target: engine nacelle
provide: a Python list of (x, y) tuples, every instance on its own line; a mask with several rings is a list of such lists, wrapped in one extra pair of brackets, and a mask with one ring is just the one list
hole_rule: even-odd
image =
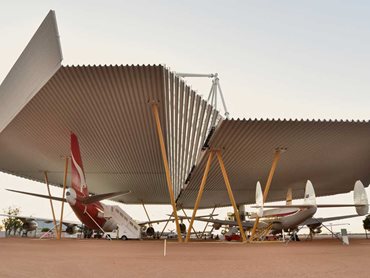
[(29, 231), (33, 231), (37, 229), (38, 225), (36, 221), (32, 220), (28, 221), (27, 221), (23, 223), (22, 228), (24, 230), (28, 232)]
[(183, 223), (181, 223), (179, 224), (180, 228), (180, 232), (182, 233), (186, 233), (186, 225)]
[(68, 188), (66, 194), (66, 199), (68, 203), (72, 206), (74, 206), (76, 202), (77, 195), (74, 189), (72, 188)]
[(222, 225), (219, 223), (215, 223), (214, 222), (213, 227), (215, 230), (219, 230), (220, 229)]
[(319, 223), (315, 224), (307, 225), (310, 230), (310, 232), (316, 234), (320, 234), (322, 231), (322, 223)]
[(149, 238), (150, 237), (155, 235), (155, 231), (153, 227), (149, 226), (146, 230), (146, 234)]
[(307, 225), (311, 230), (313, 230), (317, 228), (321, 227), (322, 223), (317, 223), (313, 224)]
[(66, 230), (65, 229), (66, 233), (71, 234), (71, 235), (76, 233), (78, 229), (77, 228), (75, 225), (67, 225)]

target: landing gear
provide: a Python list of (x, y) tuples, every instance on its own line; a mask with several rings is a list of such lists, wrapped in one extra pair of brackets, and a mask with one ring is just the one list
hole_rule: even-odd
[(300, 240), (296, 231), (293, 231), (290, 238), (291, 241), (300, 241)]
[(83, 231), (83, 234), (84, 238), (91, 238), (93, 234), (93, 231), (87, 228), (86, 227)]
[(104, 234), (100, 231), (96, 231), (93, 237), (99, 239), (101, 239), (103, 235)]

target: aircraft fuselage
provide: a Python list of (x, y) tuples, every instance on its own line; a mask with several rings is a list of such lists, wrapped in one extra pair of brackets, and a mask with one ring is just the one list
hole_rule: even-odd
[(261, 219), (261, 224), (266, 226), (271, 223), (273, 224), (272, 229), (273, 231), (280, 232), (283, 230), (287, 231), (292, 230), (298, 227), (302, 223), (306, 220), (312, 217), (316, 212), (317, 208), (313, 206), (308, 208), (284, 208), (272, 209), (264, 211), (263, 217)]

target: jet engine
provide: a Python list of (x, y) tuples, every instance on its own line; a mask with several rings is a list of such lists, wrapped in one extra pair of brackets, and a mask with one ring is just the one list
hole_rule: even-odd
[(155, 231), (153, 227), (149, 226), (146, 230), (146, 234), (149, 238), (150, 237), (155, 235)]
[(22, 229), (27, 232), (36, 230), (38, 226), (37, 222), (33, 220), (29, 220), (25, 222), (24, 222), (22, 226)]
[(307, 225), (310, 230), (310, 233), (315, 234), (320, 234), (322, 231), (322, 225), (321, 223), (317, 223), (315, 224)]
[(215, 230), (219, 230), (220, 229), (222, 225), (219, 223), (215, 223), (214, 222), (213, 227)]
[(182, 233), (186, 233), (186, 225), (183, 223), (181, 223), (179, 224), (180, 228), (180, 232)]
[(72, 235), (73, 234), (77, 233), (78, 229), (76, 225), (72, 224), (73, 225), (67, 225), (65, 232)]

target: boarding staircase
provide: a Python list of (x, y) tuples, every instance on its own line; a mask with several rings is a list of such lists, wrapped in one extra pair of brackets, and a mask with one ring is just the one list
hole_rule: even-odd
[(104, 209), (104, 217), (110, 219), (111, 219), (115, 222), (116, 222), (119, 230), (119, 234), (124, 234), (129, 238), (136, 238), (140, 237), (141, 232), (140, 227), (123, 209), (118, 206), (105, 206)]
[(257, 230), (257, 231), (252, 238), (251, 236), (250, 242), (261, 241), (265, 240), (266, 237), (270, 232), (272, 228), (273, 224), (271, 222), (269, 225), (263, 228)]

